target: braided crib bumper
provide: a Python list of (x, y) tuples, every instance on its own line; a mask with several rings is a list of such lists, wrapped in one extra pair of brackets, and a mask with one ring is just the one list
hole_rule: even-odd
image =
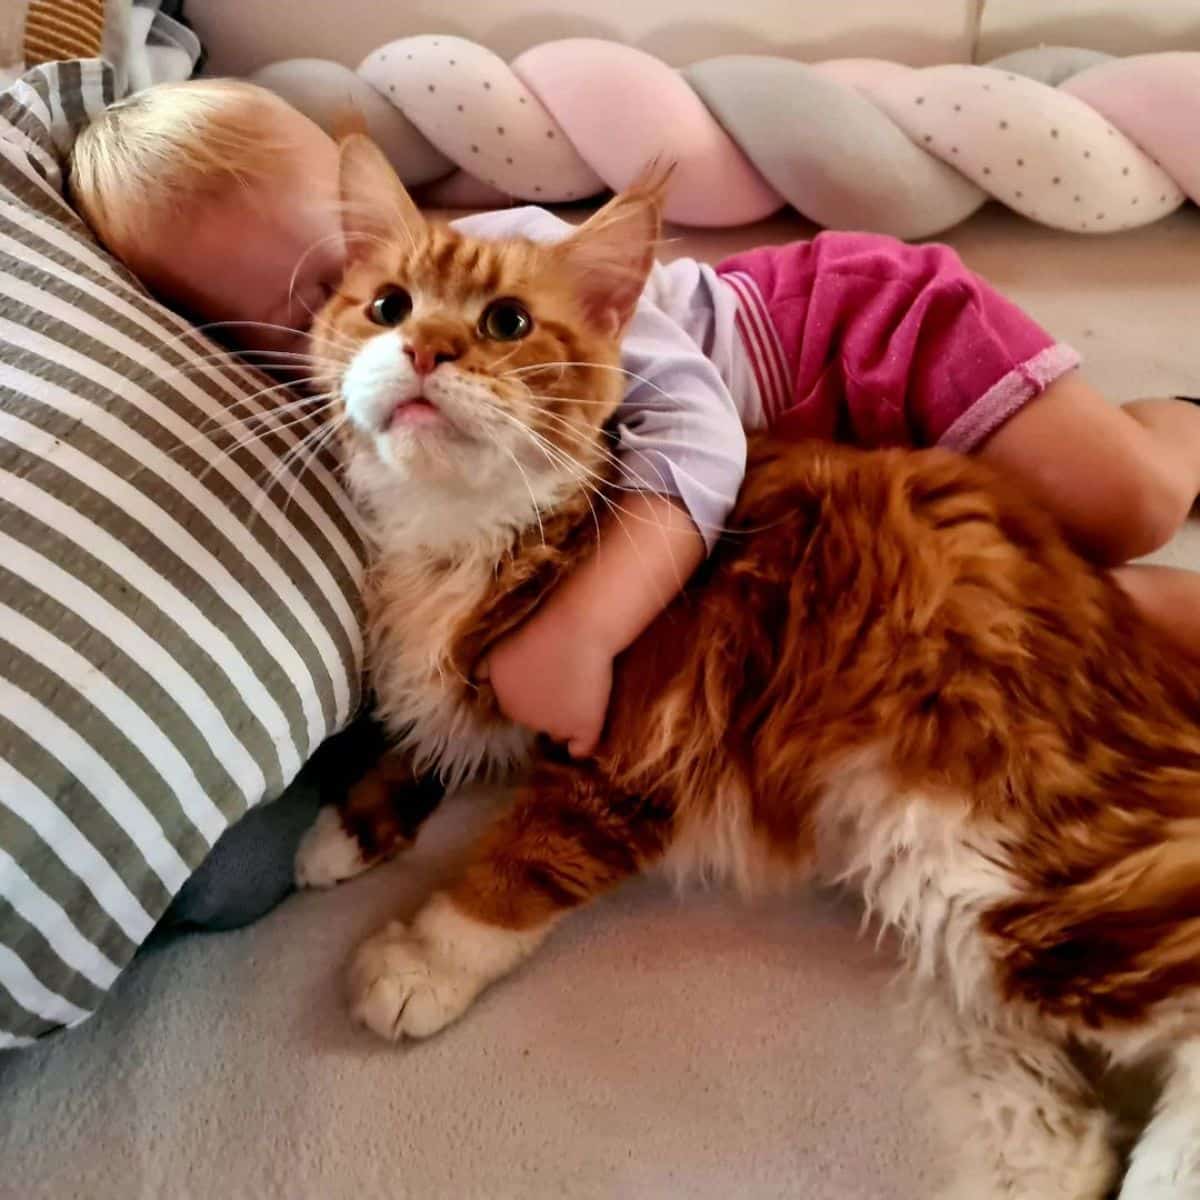
[(918, 69), (880, 60), (844, 59), (812, 64), (776, 57), (751, 55), (711, 58), (679, 71), (641, 50), (597, 39), (571, 39), (536, 45), (509, 64), (479, 44), (451, 36), (419, 36), (391, 42), (371, 53), (356, 71), (322, 60), (292, 60), (267, 67), (254, 76), (329, 129), (348, 103), (356, 105), (407, 185), (429, 185), (432, 203), (482, 206), (573, 201), (622, 187), (656, 154), (679, 164), (665, 215), (681, 225), (719, 227), (754, 222), (789, 204), (818, 225), (871, 230), (905, 238), (930, 237), (964, 220), (990, 199), (1052, 228), (1087, 233), (1114, 232), (1151, 223), (1200, 196), (1200, 52), (1168, 52), (1121, 58), (1070, 48), (1040, 47), (980, 65), (944, 65)]

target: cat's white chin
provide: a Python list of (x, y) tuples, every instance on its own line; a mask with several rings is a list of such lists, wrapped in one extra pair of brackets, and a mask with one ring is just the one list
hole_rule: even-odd
[(498, 402), (493, 382), (446, 362), (425, 375), (417, 375), (399, 336), (390, 332), (373, 337), (361, 345), (342, 377), (341, 390), (350, 424), (359, 433), (347, 456), (347, 481), (371, 519), (373, 540), (393, 552), (468, 549), (483, 556), (498, 554), (511, 539), (577, 491), (586, 472), (564, 454), (545, 447), (519, 416)]
[(404, 401), (394, 407), (390, 420), (389, 429), (408, 429), (415, 432), (440, 433), (448, 428), (449, 423), (443, 411), (423, 396), (419, 396), (413, 399)]
[(413, 401), (397, 406), (396, 411), (384, 429), (374, 434), (372, 444), (381, 464), (407, 477), (452, 481), (460, 477), (466, 479), (479, 473), (478, 461), (481, 451), (479, 442), (465, 434), (437, 410), (430, 414), (412, 411)]
[(545, 455), (529, 457), (530, 437), (516, 418), (500, 413), (488, 383), (446, 362), (424, 376), (417, 373), (398, 334), (387, 332), (370, 339), (360, 347), (342, 377), (341, 388), (349, 421), (366, 439), (381, 464), (405, 478), (450, 483), (469, 488), (493, 488), (500, 479), (513, 475), (513, 459), (523, 460), (527, 475), (545, 467)]

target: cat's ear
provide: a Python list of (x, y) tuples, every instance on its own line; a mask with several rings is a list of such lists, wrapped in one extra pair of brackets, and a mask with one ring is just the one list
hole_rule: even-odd
[(654, 252), (660, 236), (664, 198), (674, 165), (656, 161), (650, 164), (629, 187), (623, 190), (560, 245), (575, 276), (579, 296), (592, 323), (605, 335), (618, 336), (630, 321), (654, 261)]
[(348, 258), (352, 261), (367, 255), (381, 242), (408, 245), (425, 226), (424, 218), (381, 150), (364, 134), (355, 132), (344, 137), (339, 144), (339, 180), (342, 226)]

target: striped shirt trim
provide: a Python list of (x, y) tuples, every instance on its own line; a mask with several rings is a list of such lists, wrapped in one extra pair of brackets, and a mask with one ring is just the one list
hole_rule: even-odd
[(757, 282), (745, 272), (733, 271), (719, 276), (732, 287), (738, 299), (737, 326), (761, 392), (765, 422), (769, 427), (790, 407), (792, 396), (785, 355)]
[(952, 423), (937, 441), (939, 446), (964, 454), (973, 452), (1002, 425), (1061, 376), (1081, 365), (1081, 357), (1074, 348), (1064, 343), (1056, 343), (1016, 366), (990, 388)]

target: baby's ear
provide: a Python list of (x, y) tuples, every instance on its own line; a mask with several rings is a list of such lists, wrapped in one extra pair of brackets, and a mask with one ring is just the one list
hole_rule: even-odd
[(352, 133), (342, 139), (339, 146), (339, 179), (342, 225), (349, 260), (354, 261), (367, 255), (381, 242), (408, 244), (424, 229), (425, 221), (414, 202), (382, 152), (368, 137), (360, 133)]
[(576, 285), (589, 319), (601, 333), (618, 337), (631, 318), (654, 261), (654, 252), (660, 237), (663, 202), (674, 164), (662, 165), (656, 160), (627, 188), (620, 192), (560, 246), (566, 257), (568, 268), (576, 277)]

